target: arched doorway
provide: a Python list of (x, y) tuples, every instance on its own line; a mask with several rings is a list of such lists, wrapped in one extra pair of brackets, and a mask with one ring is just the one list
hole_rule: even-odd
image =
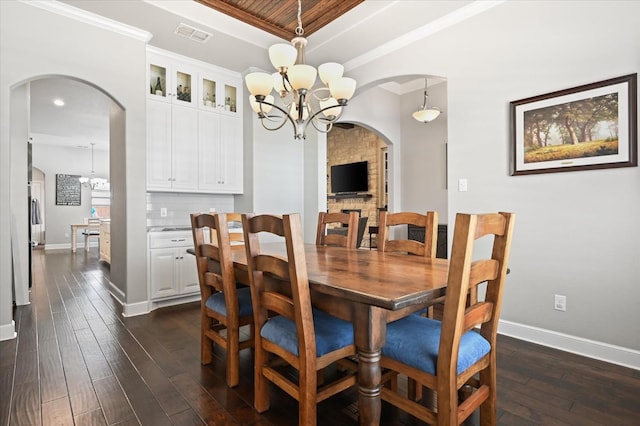
[[(78, 206), (73, 206), (72, 210), (65, 210), (55, 204), (56, 194), (55, 179), (50, 179), (57, 174), (78, 175), (88, 175), (92, 167), (89, 140), (83, 145), (88, 148), (78, 148), (77, 140), (61, 133), (60, 129), (67, 127), (64, 122), (76, 121), (80, 126), (76, 132), (82, 138), (87, 139), (87, 130), (99, 115), (107, 132), (100, 141), (105, 148), (106, 165), (101, 166), (105, 174), (110, 176), (110, 148), (113, 140), (124, 142), (124, 119), (113, 119), (124, 117), (124, 108), (105, 91), (90, 82), (68, 76), (36, 76), (11, 88), (11, 123), (11, 224), (15, 303), (20, 305), (29, 303), (28, 289), (30, 280), (29, 262), (32, 245), (29, 236), (31, 218), (30, 213), (31, 204), (23, 201), (29, 198), (28, 172), (29, 166), (28, 140), (34, 136), (43, 134), (41, 124), (35, 119), (39, 113), (36, 101), (39, 97), (38, 88), (46, 93), (41, 97), (52, 104), (54, 99), (61, 98), (64, 102), (80, 103), (76, 108), (77, 114), (73, 117), (66, 117), (63, 109), (52, 119), (50, 139), (42, 145), (47, 147), (46, 162), (36, 165), (49, 177), (45, 184), (45, 195), (47, 215), (47, 244), (53, 244), (52, 248), (64, 248), (71, 240), (63, 241), (68, 236), (69, 224), (90, 216), (91, 208), (90, 204), (91, 196), (90, 188), (82, 198), (86, 202)], [(54, 147), (67, 143), (63, 153), (52, 154)], [(54, 228), (59, 234), (53, 233)], [(56, 90), (59, 94), (54, 97)]]

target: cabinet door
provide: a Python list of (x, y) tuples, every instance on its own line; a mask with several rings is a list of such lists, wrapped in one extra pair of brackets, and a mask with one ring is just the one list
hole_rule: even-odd
[(186, 253), (186, 247), (180, 250), (182, 250), (180, 265), (180, 289), (182, 294), (195, 293), (200, 291), (198, 274), (197, 273), (197, 267), (194, 256)]
[(171, 105), (160, 101), (148, 100), (147, 103), (147, 188), (152, 189), (170, 189), (172, 176), (172, 155), (171, 124), (172, 120)]
[(221, 186), (220, 161), (220, 115), (211, 112), (199, 111), (198, 128), (199, 152), (199, 173), (198, 188), (201, 190), (218, 190)]
[(191, 190), (197, 190), (198, 168), (198, 112), (196, 109), (179, 106), (174, 105), (172, 109), (172, 156), (173, 160), (172, 183), (172, 189)]
[(235, 117), (223, 116), (220, 120), (220, 147), (221, 151), (220, 158), (222, 159), (221, 170), (221, 176), (222, 188), (224, 192), (235, 193), (243, 193), (243, 139), (240, 137), (242, 124), (239, 118)]
[(199, 142), (199, 179), (198, 186), (201, 191), (214, 191), (218, 193), (242, 193), (243, 187), (243, 143), (240, 133), (241, 121), (237, 118), (216, 113), (200, 111), (198, 123), (199, 130), (198, 134)]
[(194, 107), (196, 106), (198, 98), (197, 81), (197, 72), (194, 67), (178, 62), (174, 62), (172, 69), (172, 78), (173, 86), (171, 87), (172, 95), (172, 103), (183, 106)]
[(179, 59), (166, 55), (150, 53), (147, 61), (148, 65), (147, 98), (155, 100), (184, 106), (195, 107), (198, 96), (197, 83), (197, 71), (193, 66), (183, 63)]
[(218, 106), (218, 110), (224, 114), (235, 117), (240, 117), (242, 109), (242, 81), (239, 79), (225, 78), (227, 79), (220, 79), (218, 86), (218, 92), (217, 99), (219, 99)]
[(154, 299), (177, 295), (178, 293), (176, 278), (177, 274), (176, 267), (178, 261), (176, 251), (176, 249), (170, 248), (166, 249), (158, 249), (150, 250), (150, 264), (149, 271), (150, 293), (150, 298)]
[(172, 86), (171, 77), (170, 62), (166, 57), (159, 55), (149, 54), (147, 58), (147, 97), (156, 101), (171, 103), (171, 93), (168, 87)]

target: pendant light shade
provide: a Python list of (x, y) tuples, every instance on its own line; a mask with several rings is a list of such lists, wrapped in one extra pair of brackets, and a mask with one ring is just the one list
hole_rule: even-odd
[(414, 119), (420, 122), (427, 123), (432, 121), (438, 117), (441, 113), (440, 109), (436, 107), (428, 106), (427, 101), (428, 96), (427, 89), (427, 79), (425, 76), (425, 83), (423, 104), (412, 115)]

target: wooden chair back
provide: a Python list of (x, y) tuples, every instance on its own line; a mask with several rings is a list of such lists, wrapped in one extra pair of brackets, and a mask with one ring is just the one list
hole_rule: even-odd
[[(254, 407), (261, 413), (269, 408), (269, 395), (268, 382), (274, 383), (299, 402), (299, 426), (316, 425), (316, 406), (319, 402), (356, 384), (355, 368), (349, 374), (318, 389), (318, 377), (322, 377), (321, 370), (330, 364), (355, 355), (356, 349), (353, 343), (318, 356), (315, 323), (318, 314), (312, 308), (300, 214), (280, 215), (243, 215), (243, 227), (253, 302), (256, 334), (255, 357), (255, 380)], [(284, 325), (287, 334), (296, 333), (296, 342), (286, 348), (284, 343), (264, 337), (262, 332), (277, 321), (282, 327), (283, 318), (287, 319), (284, 324), (295, 324), (291, 329)], [(286, 256), (269, 254), (260, 248), (259, 233), (269, 233), (285, 238)], [(281, 369), (283, 361), (299, 372), (297, 381)]]
[[(324, 245), (337, 246), (355, 249), (357, 247), (358, 227), (358, 213), (354, 211), (347, 213), (333, 213), (319, 212), (318, 219), (316, 241), (316, 245)], [(339, 233), (327, 233), (328, 224), (335, 224), (346, 225), (346, 235)], [(341, 229), (345, 229), (344, 225)]]
[[(229, 219), (240, 218), (239, 215), (221, 213), (217, 214), (191, 214), (193, 241), (201, 294), (201, 364), (208, 364), (213, 360), (212, 343), (218, 344), (226, 350), (227, 358), (227, 367), (226, 374), (227, 384), (232, 387), (239, 383), (239, 350), (253, 346), (253, 320), (250, 297), (242, 297), (243, 293), (250, 294), (249, 288), (239, 289), (236, 282), (231, 249), (231, 241), (228, 226)], [(251, 337), (240, 343), (240, 327), (248, 324)], [(224, 308), (216, 309), (212, 308), (212, 302), (224, 300)]]
[[(382, 365), (400, 374), (405, 374), (411, 379), (435, 391), (437, 395), (437, 409), (423, 406), (410, 399), (400, 399), (397, 394), (383, 390), (382, 398), (430, 424), (439, 425), (460, 425), (476, 409), (480, 407), (481, 425), (497, 425), (496, 398), (496, 338), (509, 257), (515, 217), (513, 213), (495, 213), (491, 214), (457, 214), (456, 219), (443, 316), (439, 329), (439, 341), (435, 374), (431, 374), (383, 356)], [(489, 344), (486, 355), (482, 356), (462, 371), (458, 372), (462, 337), (467, 333), (476, 333), (473, 328), (478, 328), (480, 334)], [(474, 260), (475, 241), (483, 237), (493, 237), (492, 256)], [(469, 304), (468, 297), (469, 291), (486, 282), (485, 298)], [(469, 394), (464, 400), (459, 400), (459, 390), (466, 385), (471, 386)], [(420, 319), (425, 323), (438, 324), (432, 319)]]
[[(380, 251), (393, 252), (402, 252), (410, 254), (434, 258), (436, 257), (438, 226), (438, 213), (434, 211), (429, 211), (424, 214), (409, 212), (390, 213), (386, 211), (380, 211), (379, 216), (379, 233), (377, 245)], [(425, 232), (425, 243), (408, 239), (391, 239), (390, 236), (392, 227), (402, 225), (411, 225), (424, 228)]]

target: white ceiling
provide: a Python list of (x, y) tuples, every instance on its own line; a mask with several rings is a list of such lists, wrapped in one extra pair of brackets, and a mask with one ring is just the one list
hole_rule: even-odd
[[(271, 69), (265, 49), (283, 40), (191, 0), (61, 0), (66, 4), (149, 32), (153, 37), (148, 44), (240, 72), (251, 67)], [(309, 37), (306, 58), (307, 64), (316, 65), (330, 61), (344, 63), (347, 76), (349, 70), (363, 65), (388, 52), (434, 33), (502, 2), (485, 0), (479, 1), (423, 1), (403, 0), (399, 1), (367, 0)], [(92, 142), (96, 143), (96, 150), (108, 149), (108, 111), (110, 100), (98, 90), (85, 84), (66, 79), (52, 78), (31, 83), (31, 121), (34, 143), (62, 144), (68, 146), (88, 146)], [(400, 94), (420, 89), (424, 83), (422, 76), (403, 76), (382, 85), (387, 89)], [(174, 30), (182, 22), (213, 34), (210, 40), (204, 44), (175, 35)], [(55, 107), (51, 102), (56, 96), (65, 99), (65, 107)], [(430, 86), (444, 79), (429, 79)]]

